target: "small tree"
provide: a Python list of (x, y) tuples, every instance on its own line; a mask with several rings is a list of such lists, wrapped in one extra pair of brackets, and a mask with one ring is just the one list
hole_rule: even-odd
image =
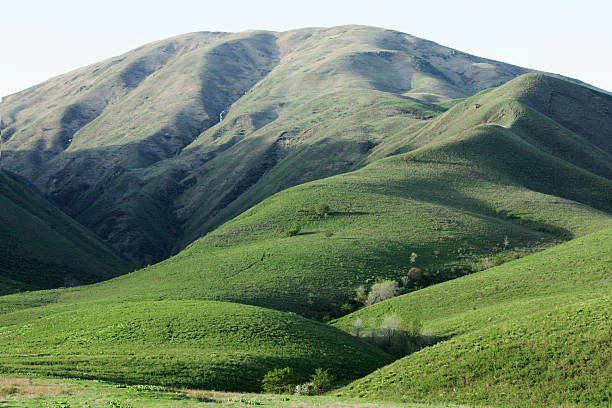
[(373, 284), (370, 291), (364, 305), (368, 306), (394, 297), (398, 294), (398, 282), (389, 280)]
[(320, 394), (328, 391), (332, 388), (335, 377), (329, 373), (329, 370), (324, 370), (320, 368), (317, 368), (314, 373), (311, 377), (311, 381), (314, 387), (318, 392)]
[(365, 302), (367, 298), (367, 291), (365, 286), (364, 285), (360, 285), (356, 290), (356, 296), (354, 300), (360, 303), (365, 303)]
[(296, 385), (298, 384), (298, 380), (290, 366), (282, 369), (275, 369), (267, 373), (262, 380), (262, 388), (264, 392), (269, 393), (281, 394), (286, 393), (291, 393)]
[(421, 269), (413, 267), (408, 272), (408, 278), (409, 276), (411, 280), (418, 281), (422, 279), (423, 277), (423, 273)]
[(492, 263), (491, 259), (488, 257), (486, 257), (482, 259), (482, 269), (485, 270), (490, 268), (493, 266)]
[(323, 217), (327, 215), (328, 214), (330, 209), (329, 205), (323, 202), (322, 202), (315, 204), (315, 212), (319, 217)]
[(363, 322), (361, 318), (357, 318), (353, 323), (354, 334), (356, 337), (360, 337), (360, 333), (361, 329), (363, 326)]
[(294, 236), (298, 235), (301, 229), (301, 227), (299, 224), (295, 223), (289, 228), (289, 229), (285, 231), (288, 237)]
[(381, 326), (382, 335), (387, 346), (391, 346), (391, 341), (395, 330), (399, 327), (399, 321), (396, 315), (391, 316), (387, 316), (384, 320)]

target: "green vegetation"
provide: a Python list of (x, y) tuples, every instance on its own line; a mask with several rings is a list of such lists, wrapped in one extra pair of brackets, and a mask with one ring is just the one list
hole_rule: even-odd
[(153, 302), (135, 302), (94, 305), (0, 328), (0, 370), (4, 373), (33, 374), (104, 379), (127, 383), (139, 383), (234, 391), (259, 391), (263, 375), (272, 369), (290, 366), (301, 378), (307, 378), (317, 367), (329, 367), (331, 372), (343, 381), (357, 378), (393, 360), (390, 356), (363, 342), (336, 329), (292, 314), (250, 306), (219, 302), (162, 300)]
[(48, 407), (53, 408), (107, 408), (111, 407), (152, 408), (228, 407), (243, 408), (258, 406), (273, 408), (312, 408), (326, 406), (341, 408), (450, 408), (452, 405), (404, 404), (371, 401), (365, 402), (359, 399), (323, 396), (307, 397), (267, 394), (258, 394), (234, 393), (185, 389), (175, 389), (145, 385), (125, 385), (91, 380), (2, 377), (0, 381), (0, 404), (18, 408)]
[[(537, 83), (552, 86), (561, 81), (539, 76), (527, 76), (459, 103), (429, 125), (428, 131), (416, 136), (424, 146), (411, 151), (414, 160), (407, 161), (400, 155), (379, 160), (359, 170), (293, 187), (274, 195), (193, 243), (174, 257), (131, 274), (83, 289), (35, 293), (0, 299), (0, 311), (8, 312), (48, 304), (54, 306), (30, 311), (38, 316), (72, 308), (81, 302), (114, 302), (128, 300), (182, 299), (204, 299), (237, 302), (296, 312), (309, 317), (338, 317), (346, 313), (358, 287), (382, 280), (399, 281), (410, 273), (412, 267), (423, 272), (401, 289), (410, 291), (458, 277), (489, 266), (483, 259), (514, 259), (611, 225), (611, 180), (578, 166), (579, 151), (571, 157), (559, 147), (568, 142), (572, 147), (578, 135), (553, 126), (559, 132), (547, 138), (518, 126), (528, 108), (520, 103)], [(581, 146), (582, 152), (593, 157), (588, 167), (601, 173), (611, 166), (604, 161), (603, 150), (585, 141)], [(335, 210), (327, 217), (320, 217), (310, 211), (322, 201)], [(288, 239), (284, 231), (291, 224), (300, 224), (300, 233)], [(592, 91), (568, 84), (578, 98), (586, 98)], [(0, 321), (24, 318), (29, 312), (0, 316)], [(593, 123), (600, 119), (594, 114)]]
[(330, 208), (328, 204), (322, 202), (315, 204), (315, 211), (318, 216), (321, 217), (327, 216), (330, 210)]
[(281, 369), (275, 369), (265, 374), (265, 375), (262, 381), (262, 391), (266, 393), (283, 394), (292, 394), (294, 389), (300, 382), (290, 367), (286, 367)]
[(0, 295), (14, 292), (90, 283), (110, 278), (127, 272), (131, 269), (129, 264), (103, 243), (93, 234), (57, 209), (50, 203), (21, 182), (0, 170)]
[(358, 311), (335, 322), (336, 326), (353, 333), (355, 319), (364, 323), (360, 333), (367, 333), (369, 325), (378, 325), (386, 318), (393, 315), (408, 319), (420, 319), (425, 327), (439, 337), (448, 339), (404, 358), (342, 389), (340, 395), (410, 401), (460, 401), (480, 404), (529, 406), (564, 406), (569, 403), (584, 406), (601, 406), (609, 403), (611, 389), (609, 379), (611, 338), (609, 334), (612, 329), (611, 308), (612, 229), (608, 228), (539, 253), (491, 269), (395, 298)]
[[(87, 387), (104, 394), (103, 406), (191, 406), (195, 401), (233, 406), (299, 406), (318, 405), (356, 406), (349, 398), (507, 405), (601, 405), (610, 403), (610, 364), (612, 231), (612, 96), (542, 75), (524, 75), (493, 89), (525, 70), (460, 53), (393, 31), (354, 26), (286, 32), (196, 33), (151, 44), (116, 59), (88, 67), (8, 98), (2, 104), (3, 165), (30, 180), (58, 205), (145, 268), (89, 286), (20, 293), (0, 297), (0, 374), (69, 377), (119, 382), (122, 388), (103, 383), (75, 382), (76, 392), (28, 394), (16, 379), (0, 387), (0, 396), (13, 405), (43, 402), (54, 406), (93, 406)], [(1, 221), (0, 293), (89, 282), (125, 272), (126, 264), (87, 232), (22, 185), (0, 173)], [(299, 396), (244, 395), (168, 390), (164, 386), (291, 393)], [(301, 399), (342, 385), (334, 397)]]
[[(272, 194), (295, 185), (359, 168), (405, 145), (406, 135), (419, 129), (446, 109), (435, 104), (457, 97), (466, 97), (529, 71), (522, 68), (461, 53), (403, 33), (362, 26), (294, 30), (282, 33), (251, 31), (237, 33), (197, 32), (151, 43), (117, 57), (62, 75), (28, 90), (6, 97), (0, 106), (3, 147), (3, 166), (27, 178), (62, 208), (142, 267), (162, 260)], [(462, 71), (462, 77), (448, 73)]]

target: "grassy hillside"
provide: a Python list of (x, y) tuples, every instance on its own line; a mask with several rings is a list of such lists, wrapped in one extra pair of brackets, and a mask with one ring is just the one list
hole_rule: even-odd
[(131, 268), (129, 264), (90, 232), (60, 211), (29, 187), (0, 170), (0, 295), (23, 290), (31, 290), (90, 283), (106, 279), (128, 272)]
[(590, 406), (604, 406), (609, 403), (612, 390), (609, 379), (612, 361), (609, 352), (611, 345), (611, 317), (612, 229), (608, 228), (530, 256), (481, 272), (379, 303), (339, 319), (333, 324), (352, 333), (356, 318), (364, 322), (363, 333), (379, 325), (385, 317), (395, 315), (401, 320), (420, 320), (428, 330), (447, 340), (408, 356), (342, 389), (339, 394), (374, 398), (411, 401), (449, 401), (485, 404), (507, 404), (519, 406), (564, 406), (571, 404)]
[[(527, 76), (458, 103), (404, 145), (413, 146), (411, 152), (379, 160), (357, 171), (301, 185), (274, 195), (194, 243), (173, 258), (129, 275), (85, 289), (36, 294), (2, 300), (1, 310), (14, 310), (33, 305), (52, 303), (65, 304), (95, 299), (102, 301), (157, 299), (205, 299), (233, 301), (292, 311), (311, 317), (338, 316), (349, 311), (356, 287), (383, 279), (398, 279), (414, 266), (425, 271), (425, 278), (406, 289), (411, 290), (482, 269), (483, 259), (506, 261), (609, 226), (611, 221), (612, 183), (607, 176), (611, 165), (606, 152), (581, 135), (570, 131), (527, 105), (531, 99), (524, 97), (534, 84), (543, 83), (552, 86), (561, 81), (540, 76)], [(331, 210), (324, 218), (314, 214), (313, 209), (318, 202), (326, 202)], [(288, 238), (285, 232), (295, 223), (301, 226), (300, 234)], [(577, 100), (590, 90), (572, 85)], [(603, 118), (595, 113), (589, 118), (595, 123)]]
[(149, 44), (117, 57), (59, 76), (35, 87), (5, 98), (0, 106), (0, 130), (4, 146), (3, 161), (6, 167), (30, 180), (64, 210), (111, 243), (119, 251), (141, 265), (157, 262), (272, 194), (290, 186), (356, 169), (389, 150), (382, 145), (398, 143), (394, 133), (418, 129), (443, 110), (431, 103), (468, 96), (529, 71), (522, 68), (465, 54), (404, 33), (363, 26), (347, 26), (324, 29), (304, 29), (280, 33), (253, 31), (238, 33), (193, 33)]
[(330, 370), (340, 381), (358, 378), (391, 361), (390, 356), (339, 330), (295, 315), (256, 307), (218, 302), (170, 301), (155, 301), (92, 306), (0, 328), (0, 372), (5, 373), (32, 374), (103, 379), (126, 383), (155, 384), (219, 390), (258, 391), (264, 374), (275, 368), (292, 367), (297, 375), (306, 379), (319, 367)]

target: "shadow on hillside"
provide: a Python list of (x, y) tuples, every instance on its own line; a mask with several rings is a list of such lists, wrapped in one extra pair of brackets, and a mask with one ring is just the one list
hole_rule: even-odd
[(331, 216), (343, 216), (347, 217), (356, 216), (367, 215), (371, 214), (371, 212), (359, 211), (352, 211), (348, 210), (350, 211), (341, 211), (329, 212), (328, 214)]
[(397, 358), (401, 358), (410, 354), (417, 352), (426, 347), (432, 346), (439, 342), (447, 340), (452, 336), (437, 336), (430, 332), (421, 330), (420, 326), (397, 328), (386, 327), (384, 322), (382, 327), (369, 329), (363, 334), (358, 337), (363, 340), (388, 353)]

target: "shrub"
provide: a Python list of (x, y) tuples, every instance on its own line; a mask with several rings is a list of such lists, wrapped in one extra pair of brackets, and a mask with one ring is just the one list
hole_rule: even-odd
[(262, 388), (264, 392), (269, 393), (281, 394), (286, 393), (291, 393), (294, 388), (298, 383), (298, 380), (290, 367), (286, 367), (282, 369), (275, 369), (267, 373), (262, 380)]
[(325, 236), (329, 238), (329, 237), (333, 236), (333, 232), (329, 231), (326, 231), (325, 234)]
[(348, 314), (354, 311), (354, 307), (353, 304), (349, 303), (345, 303), (340, 306), (340, 312), (343, 316), (344, 315)]
[(359, 303), (365, 303), (367, 298), (367, 291), (365, 286), (363, 284), (356, 289), (356, 296), (354, 300)]
[(317, 395), (317, 391), (314, 386), (312, 382), (308, 382), (300, 385), (297, 385), (295, 388), (294, 394), (300, 396), (310, 396)]
[(493, 259), (492, 264), (494, 266), (498, 266), (502, 264), (511, 260), (512, 260), (512, 255), (510, 254), (501, 253), (496, 255)]
[(392, 281), (388, 280), (374, 284), (372, 286), (365, 302), (365, 305), (368, 306), (385, 300), (390, 299), (396, 296), (398, 292), (398, 284), (396, 281)]
[(288, 237), (294, 236), (298, 235), (301, 229), (301, 227), (299, 224), (295, 223), (287, 230), (285, 232)]
[(335, 377), (329, 373), (329, 370), (324, 370), (321, 368), (317, 368), (314, 373), (311, 377), (311, 381), (316, 391), (320, 394), (328, 391), (332, 388)]
[(482, 269), (485, 270), (486, 270), (492, 267), (493, 266), (492, 263), (491, 259), (488, 257), (486, 257), (482, 259)]
[(319, 217), (323, 217), (327, 215), (329, 212), (330, 208), (328, 204), (322, 202), (315, 204), (315, 212)]
[(361, 318), (355, 318), (357, 319), (353, 322), (354, 334), (356, 337), (360, 337), (360, 333), (361, 329), (363, 326), (363, 322)]
[(416, 281), (418, 281), (422, 279), (423, 277), (423, 273), (421, 269), (413, 267), (408, 272), (408, 277), (413, 280)]

